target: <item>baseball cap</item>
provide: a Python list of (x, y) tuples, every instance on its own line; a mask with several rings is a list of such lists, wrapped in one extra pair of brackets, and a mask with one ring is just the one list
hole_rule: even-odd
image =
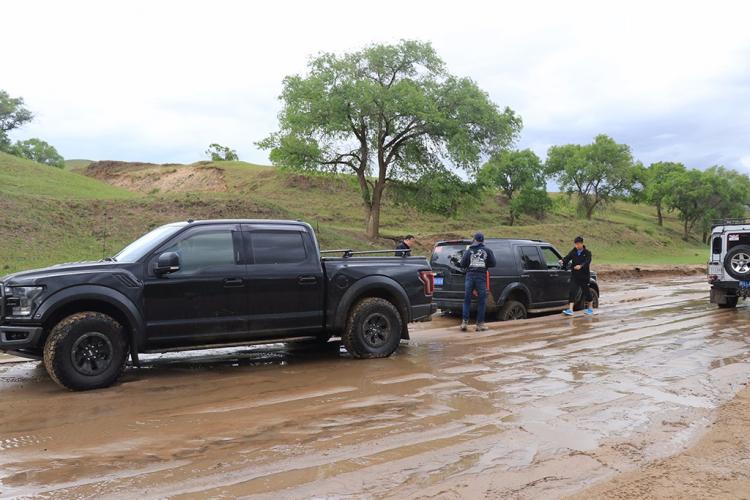
[(484, 234), (480, 232), (476, 232), (474, 236), (474, 240), (478, 242), (483, 242), (484, 240)]
[(578, 236), (574, 239), (574, 243), (583, 243), (584, 241), (583, 237), (582, 236)]

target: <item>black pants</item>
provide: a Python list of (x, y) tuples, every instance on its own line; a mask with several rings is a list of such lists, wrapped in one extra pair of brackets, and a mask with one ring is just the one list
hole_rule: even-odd
[(569, 302), (572, 303), (576, 302), (579, 290), (582, 290), (585, 302), (589, 303), (593, 301), (593, 298), (591, 292), (590, 287), (588, 282), (580, 283), (574, 280), (570, 280), (569, 297)]

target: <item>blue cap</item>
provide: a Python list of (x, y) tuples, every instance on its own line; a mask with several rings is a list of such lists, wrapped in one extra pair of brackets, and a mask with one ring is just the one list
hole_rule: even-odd
[(477, 232), (474, 236), (474, 240), (477, 242), (483, 242), (484, 240), (484, 234), (480, 232)]

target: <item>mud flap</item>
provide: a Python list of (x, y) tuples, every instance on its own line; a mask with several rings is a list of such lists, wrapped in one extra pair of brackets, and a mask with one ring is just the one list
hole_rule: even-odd
[(710, 303), (718, 305), (727, 305), (727, 296), (728, 298), (727, 290), (712, 287), (710, 291)]

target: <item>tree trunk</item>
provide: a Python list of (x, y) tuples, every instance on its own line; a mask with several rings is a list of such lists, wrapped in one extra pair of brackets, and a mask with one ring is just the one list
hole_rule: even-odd
[(684, 241), (688, 241), (689, 239), (689, 226), (687, 218), (684, 222), (684, 228), (683, 239)]
[(594, 208), (595, 208), (595, 205), (590, 205), (592, 206), (587, 207), (586, 214), (587, 220), (592, 220)]
[(509, 215), (509, 226), (513, 226), (515, 221), (515, 216), (512, 210)]
[(657, 201), (656, 205), (658, 224), (659, 226), (663, 226), (663, 217), (661, 203)]
[(366, 228), (367, 236), (371, 239), (375, 239), (379, 237), (380, 212), (383, 192), (385, 187), (385, 181), (378, 180), (373, 188), (372, 199), (369, 209)]

